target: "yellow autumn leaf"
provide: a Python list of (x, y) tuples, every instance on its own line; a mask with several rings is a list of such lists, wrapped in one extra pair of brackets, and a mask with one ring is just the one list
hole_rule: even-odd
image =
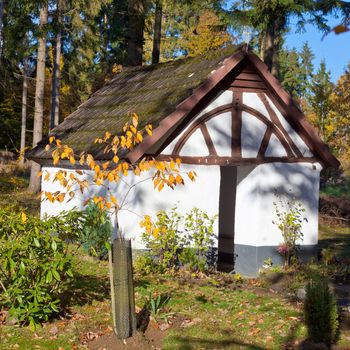
[(132, 119), (132, 123), (135, 128), (137, 127), (138, 123), (138, 118), (137, 114), (134, 114)]
[(97, 173), (101, 172), (100, 171), (100, 167), (101, 166), (97, 165), (94, 167), (94, 171)]
[(152, 234), (156, 239), (158, 237), (159, 233), (159, 229), (157, 228), (155, 228), (152, 233)]
[(169, 177), (169, 182), (171, 186), (176, 180), (173, 174), (170, 174)]
[(114, 181), (114, 177), (113, 173), (109, 173), (107, 177), (110, 182)]
[(50, 145), (55, 139), (54, 135), (53, 137), (52, 135), (49, 139)]
[(116, 205), (117, 203), (117, 199), (112, 195), (110, 195), (110, 199), (112, 203)]
[(23, 211), (21, 214), (21, 219), (24, 224), (27, 220), (27, 217), (25, 213)]
[(74, 165), (75, 163), (75, 159), (72, 155), (69, 159), (70, 163)]

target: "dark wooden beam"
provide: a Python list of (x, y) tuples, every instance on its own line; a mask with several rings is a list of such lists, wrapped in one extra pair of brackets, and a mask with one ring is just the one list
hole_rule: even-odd
[(257, 165), (267, 163), (279, 162), (284, 163), (315, 163), (320, 161), (317, 158), (313, 157), (305, 157), (301, 158), (291, 157), (265, 157), (261, 159), (257, 158), (251, 158), (229, 157), (210, 156), (202, 157), (197, 157), (166, 155), (158, 155), (155, 159), (165, 161), (170, 161), (170, 159), (178, 158), (185, 164), (210, 165), (228, 166), (247, 165)]
[(208, 148), (209, 152), (210, 155), (217, 156), (217, 153), (213, 142), (211, 138), (208, 130), (206, 125), (204, 123), (200, 125), (200, 129), (203, 135), (205, 141)]
[(242, 155), (241, 139), (242, 127), (242, 92), (238, 92), (233, 95), (232, 107), (231, 116), (231, 157), (241, 157)]
[(264, 93), (258, 93), (257, 95), (264, 105), (271, 118), (272, 122), (279, 128), (287, 141), (295, 154), (298, 157), (302, 157), (303, 155), (299, 149), (291, 138), (289, 134), (285, 129), (282, 124), (266, 97)]

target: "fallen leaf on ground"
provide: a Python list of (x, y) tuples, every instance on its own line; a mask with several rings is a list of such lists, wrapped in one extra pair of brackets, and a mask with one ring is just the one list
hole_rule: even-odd
[(180, 326), (180, 327), (185, 328), (192, 326), (202, 321), (200, 318), (194, 318), (193, 320), (187, 319), (182, 322)]
[(162, 331), (164, 331), (170, 328), (170, 325), (166, 323), (161, 324), (159, 325), (159, 329)]
[(57, 326), (53, 326), (49, 331), (50, 334), (54, 336), (58, 334), (58, 328)]

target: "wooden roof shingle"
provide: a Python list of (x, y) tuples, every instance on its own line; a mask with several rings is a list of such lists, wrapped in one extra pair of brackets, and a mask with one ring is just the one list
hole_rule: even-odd
[[(200, 56), (182, 59), (155, 65), (125, 68), (95, 93), (50, 133), (57, 138), (74, 149), (77, 153), (85, 151), (93, 154), (96, 159), (103, 159), (103, 152), (100, 146), (93, 143), (97, 137), (102, 137), (106, 131), (115, 134), (119, 134), (124, 124), (129, 120), (131, 115), (135, 113), (139, 116), (140, 128), (149, 123), (156, 128), (159, 122), (175, 110), (176, 106), (192, 94), (193, 90), (199, 86), (209, 77), (212, 72), (220, 67), (225, 58), (233, 54), (236, 49), (231, 46), (225, 49), (212, 51)], [(33, 160), (47, 159), (51, 158), (50, 153), (45, 151), (45, 146), (48, 142), (48, 138), (44, 138), (38, 145), (27, 153), (26, 157)]]

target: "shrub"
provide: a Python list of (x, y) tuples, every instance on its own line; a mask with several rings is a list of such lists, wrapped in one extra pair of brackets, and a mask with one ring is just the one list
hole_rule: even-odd
[(97, 257), (101, 260), (108, 260), (108, 250), (106, 246), (106, 242), (110, 242), (112, 233), (112, 226), (107, 212), (101, 210), (94, 202), (90, 202), (86, 209), (84, 215), (85, 219), (82, 230), (82, 236), (78, 239), (82, 245), (83, 249), (89, 254), (93, 256)]
[(181, 216), (176, 212), (176, 207), (167, 212), (164, 210), (159, 211), (156, 215), (156, 219), (153, 230), (150, 224), (150, 217), (146, 216), (144, 221), (140, 225), (146, 229), (142, 236), (142, 239), (149, 251), (157, 266), (158, 272), (163, 272), (168, 269), (173, 269), (177, 266), (178, 260), (178, 255), (184, 245), (184, 241), (179, 232), (179, 227)]
[(64, 216), (43, 220), (32, 216), (28, 216), (24, 213), (19, 214), (7, 209), (0, 209), (0, 305), (9, 309), (10, 316), (14, 318), (21, 324), (29, 324), (33, 330), (42, 322), (47, 321), (60, 311), (60, 295), (62, 291), (62, 282), (72, 276), (71, 263), (67, 245), (58, 235), (65, 236), (71, 236), (73, 228), (67, 225)]
[[(169, 269), (173, 269), (181, 265), (188, 265), (192, 270), (204, 272), (209, 266), (207, 262), (208, 254), (213, 246), (215, 237), (214, 228), (214, 223), (217, 216), (210, 217), (207, 213), (196, 208), (193, 209), (184, 217), (177, 213), (177, 209), (175, 206), (169, 213), (164, 210), (160, 211), (156, 214), (156, 220), (154, 224), (149, 216), (145, 216), (140, 226), (146, 228), (141, 238), (150, 252), (137, 260), (136, 264), (140, 271), (154, 271), (163, 272)], [(142, 268), (140, 265), (143, 263), (148, 265)]]
[(339, 328), (338, 313), (335, 298), (329, 288), (327, 281), (323, 279), (316, 280), (311, 280), (306, 287), (306, 297), (304, 305), (304, 315), (309, 339), (316, 343), (324, 342), (328, 346), (337, 342), (339, 335)]
[(208, 268), (207, 260), (207, 253), (213, 248), (216, 237), (214, 231), (214, 225), (217, 215), (211, 217), (205, 212), (197, 208), (193, 208), (185, 217), (185, 236), (187, 241), (187, 245), (194, 248), (194, 253), (192, 250), (192, 254), (188, 254), (191, 269), (202, 271), (202, 272)]
[(150, 253), (151, 252), (146, 252), (137, 256), (134, 263), (134, 267), (136, 271), (143, 275), (149, 275), (147, 274), (158, 272), (158, 266), (154, 261)]
[(277, 194), (275, 195), (279, 200), (279, 205), (275, 202), (273, 203), (275, 208), (276, 215), (276, 219), (272, 222), (277, 226), (281, 233), (284, 241), (278, 248), (278, 252), (284, 257), (285, 266), (290, 266), (292, 260), (297, 260), (298, 247), (297, 242), (303, 239), (302, 226), (302, 222), (307, 219), (302, 215), (305, 211), (301, 203), (299, 203), (294, 200), (286, 199), (282, 199), (281, 195)]

